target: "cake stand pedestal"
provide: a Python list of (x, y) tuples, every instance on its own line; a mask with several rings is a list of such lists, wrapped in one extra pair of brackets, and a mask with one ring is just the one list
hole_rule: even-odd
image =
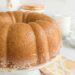
[(0, 72), (0, 75), (41, 75), (40, 71), (38, 70), (41, 68), (48, 65), (53, 63), (62, 56), (58, 55), (57, 56), (53, 58), (50, 62), (48, 62), (45, 64), (40, 65), (35, 67), (31, 69), (21, 70), (17, 71), (19, 70), (15, 71), (17, 70), (13, 71), (7, 72), (9, 71)]

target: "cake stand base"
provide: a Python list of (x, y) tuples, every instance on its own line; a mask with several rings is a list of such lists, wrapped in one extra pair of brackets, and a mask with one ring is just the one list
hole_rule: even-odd
[(15, 71), (13, 72), (0, 72), (0, 75), (41, 75), (40, 71), (38, 70), (33, 70), (29, 71), (22, 71), (18, 72), (20, 71), (16, 72)]

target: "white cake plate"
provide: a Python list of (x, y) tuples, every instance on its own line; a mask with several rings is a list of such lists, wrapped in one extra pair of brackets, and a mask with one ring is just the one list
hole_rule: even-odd
[(45, 64), (40, 65), (30, 69), (22, 70), (17, 71), (19, 70), (15, 71), (8, 72), (6, 71), (2, 72), (4, 71), (0, 72), (0, 75), (41, 75), (40, 71), (38, 70), (41, 68), (48, 65), (48, 64), (52, 64), (53, 63), (62, 56), (58, 55), (51, 60), (49, 61), (51, 62), (48, 62)]

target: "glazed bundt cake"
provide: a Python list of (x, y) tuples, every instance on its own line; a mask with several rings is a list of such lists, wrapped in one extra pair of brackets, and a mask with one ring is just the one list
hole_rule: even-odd
[(0, 68), (18, 69), (23, 69), (33, 67), (37, 65), (45, 63), (49, 61), (52, 57), (56, 56), (59, 51), (61, 43), (61, 35), (60, 30), (56, 22), (50, 17), (44, 14), (38, 13), (17, 11), (13, 12), (1, 12), (0, 15)]

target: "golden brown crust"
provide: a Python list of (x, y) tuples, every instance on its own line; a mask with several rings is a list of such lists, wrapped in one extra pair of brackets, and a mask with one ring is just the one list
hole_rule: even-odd
[(25, 12), (20, 11), (17, 11), (13, 12), (13, 13), (17, 23), (22, 23), (23, 21), (23, 13)]
[(2, 24), (0, 22), (0, 68), (6, 67), (6, 63), (7, 55), (7, 41), (8, 31), (10, 24), (4, 24), (6, 23)]
[(11, 19), (13, 23), (12, 24), (14, 23), (15, 25), (16, 21), (15, 17), (13, 13), (14, 12), (7, 12), (11, 18)]
[(7, 49), (8, 53), (7, 57), (8, 61), (8, 67), (19, 68), (31, 67), (33, 64), (35, 66), (37, 63), (37, 57), (36, 46), (35, 37), (34, 33), (32, 29), (28, 24), (19, 23), (17, 24), (12, 25), (10, 29), (9, 30), (7, 41)]
[(24, 12), (23, 18), (23, 22), (26, 23), (27, 23), (27, 19), (29, 12)]
[(42, 21), (46, 20), (50, 22), (54, 21), (53, 20), (52, 18), (44, 14), (40, 13), (35, 13), (31, 12), (33, 13), (29, 13), (27, 19), (27, 23), (30, 22), (35, 22), (37, 20), (44, 20)]
[(44, 63), (48, 61), (49, 61), (49, 51), (48, 46), (47, 37), (43, 29), (42, 30), (42, 26), (41, 28), (40, 25), (36, 23), (32, 22), (33, 23), (29, 23), (33, 30), (35, 34), (36, 38), (37, 51), (38, 55), (38, 59), (40, 64)]
[(8, 13), (4, 12), (0, 12), (0, 23), (8, 23), (12, 24), (13, 23), (10, 16), (9, 17)]
[(51, 57), (55, 55), (56, 55), (56, 52), (57, 54), (60, 48), (61, 42), (61, 34), (59, 30), (59, 29), (55, 23), (50, 23), (52, 22), (38, 20), (38, 21), (35, 22), (37, 23), (43, 28), (46, 33), (48, 41), (49, 50), (50, 56)]

